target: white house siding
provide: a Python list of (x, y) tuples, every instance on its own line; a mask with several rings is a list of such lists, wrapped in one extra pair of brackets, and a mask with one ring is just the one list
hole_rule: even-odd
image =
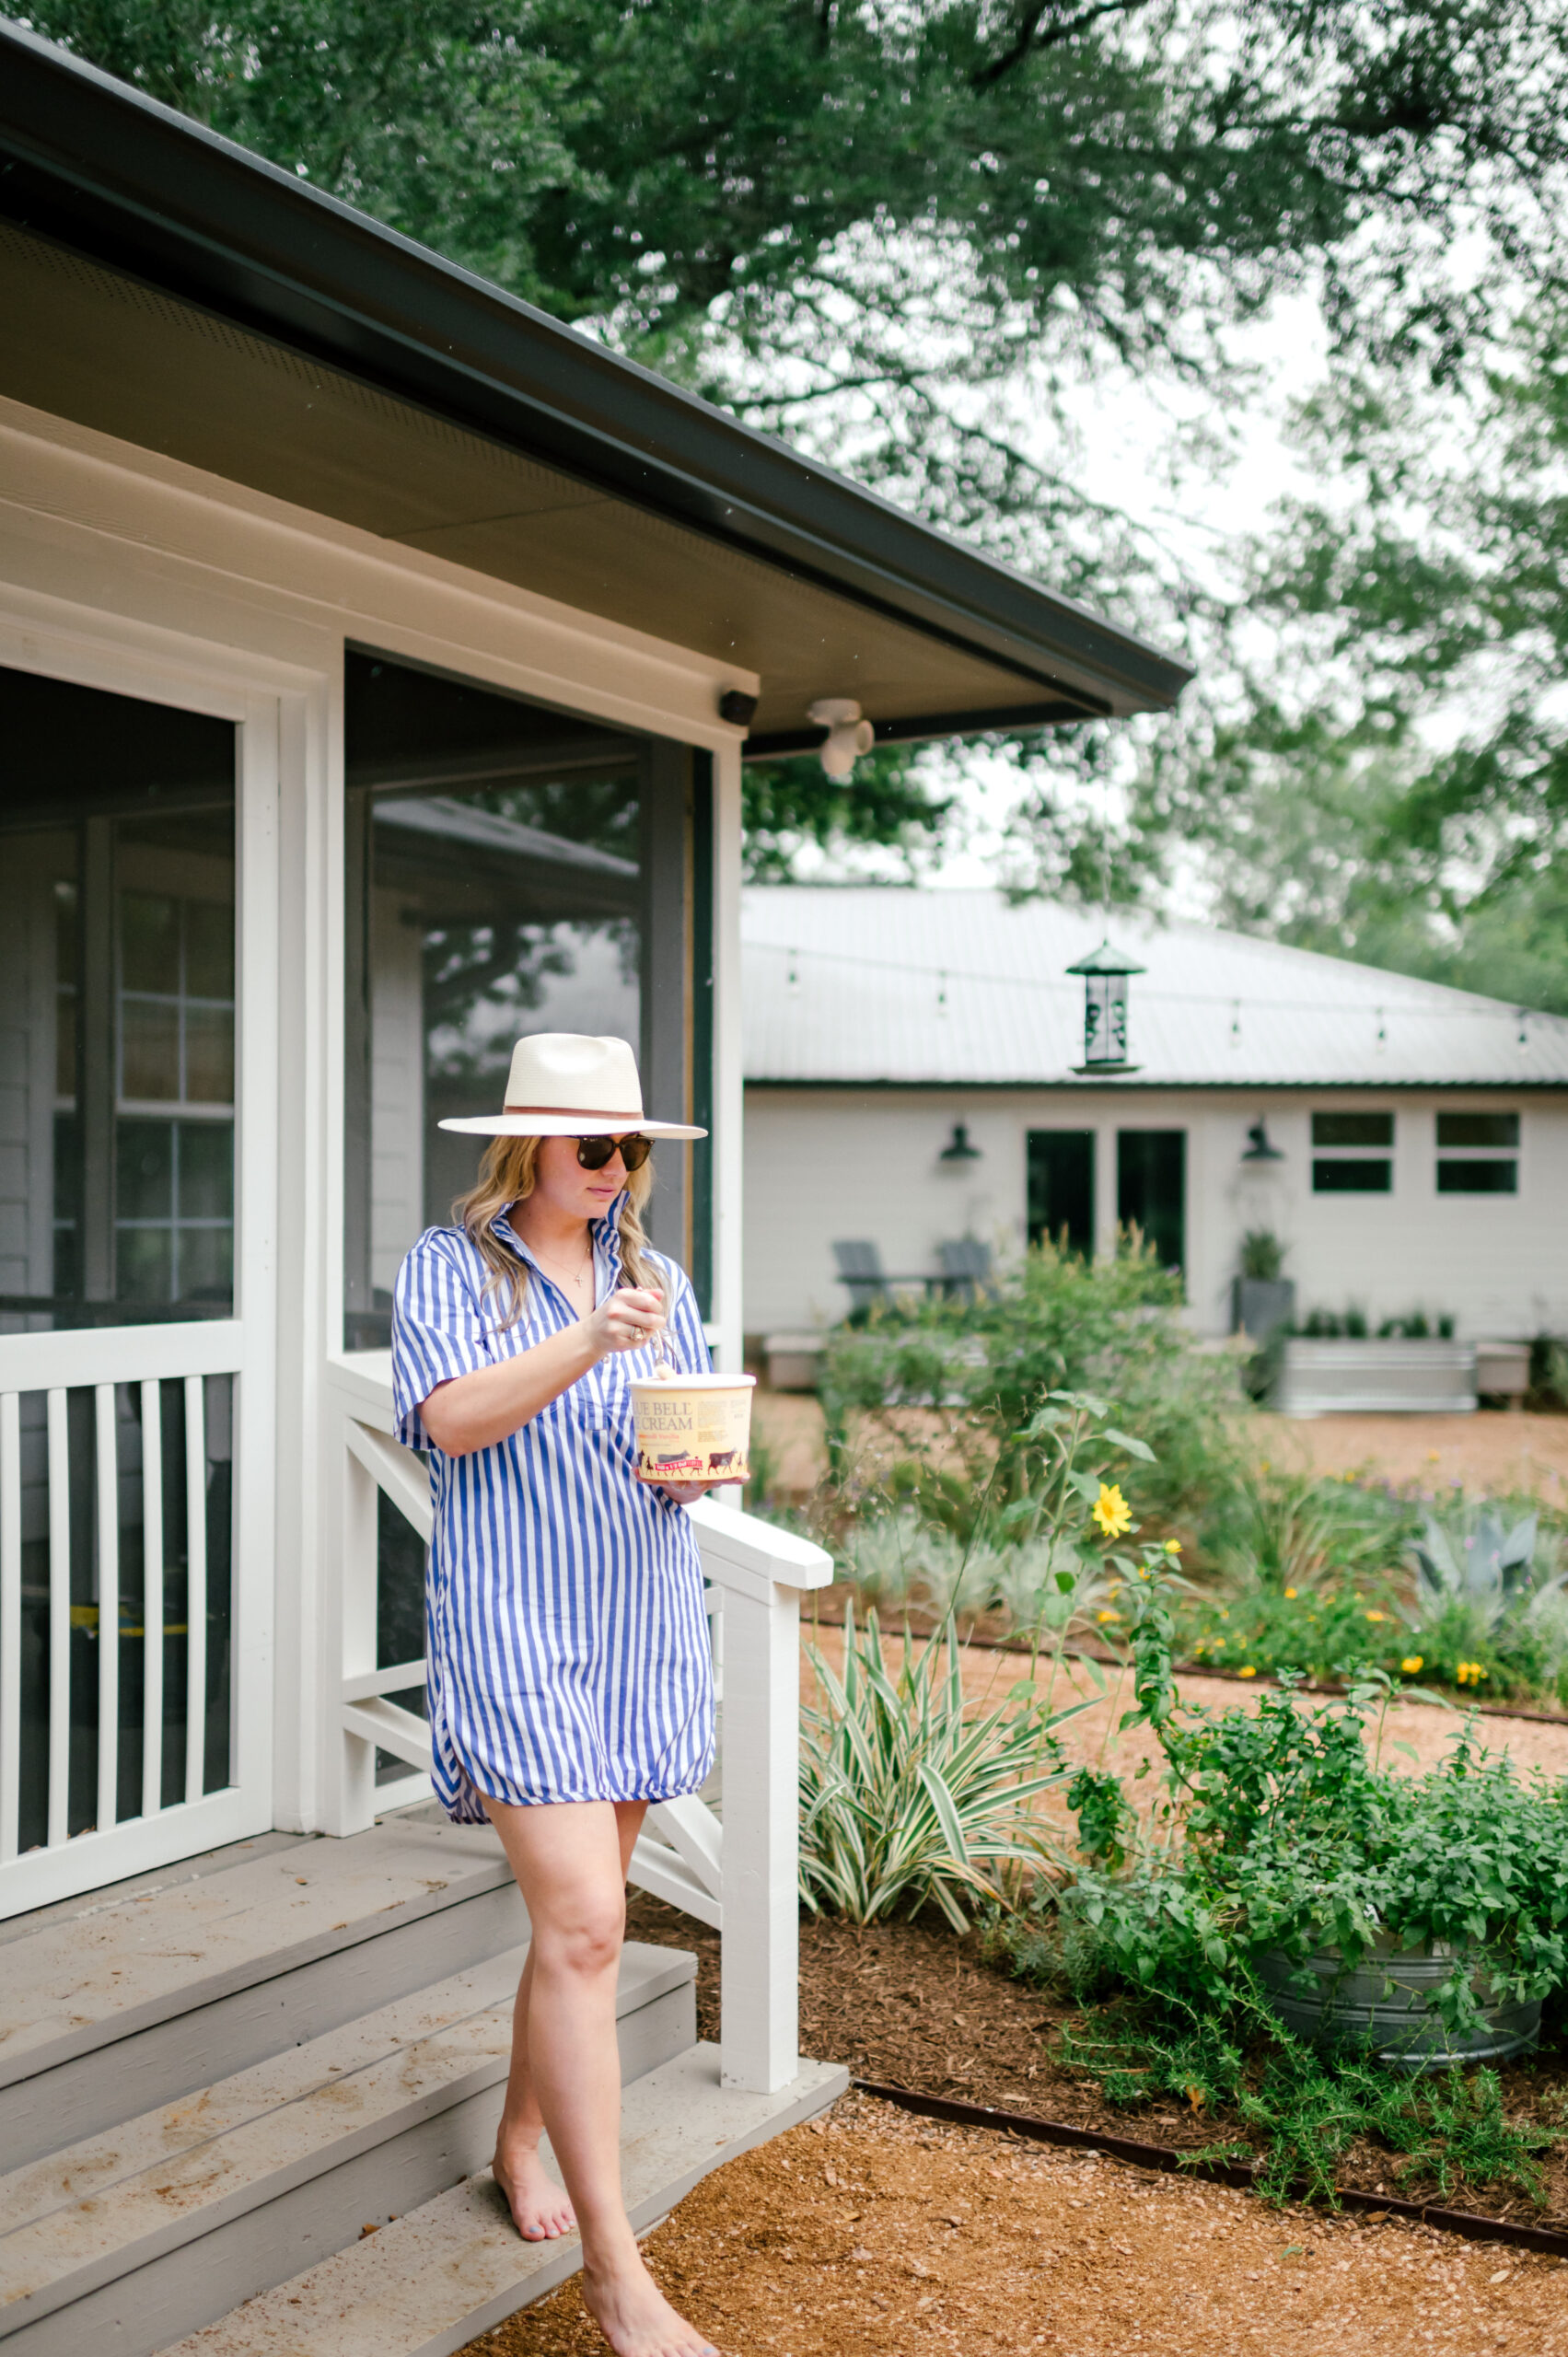
[[(1026, 1223), (1027, 1132), (1053, 1127), (1096, 1132), (1097, 1247), (1105, 1250), (1115, 1230), (1117, 1131), (1176, 1128), (1187, 1132), (1186, 1269), (1191, 1320), (1205, 1334), (1228, 1331), (1230, 1286), (1244, 1230), (1269, 1226), (1284, 1238), (1300, 1310), (1359, 1305), (1373, 1321), (1416, 1308), (1455, 1314), (1461, 1334), (1503, 1336), (1568, 1330), (1568, 1091), (1437, 1090), (1059, 1090), (781, 1089), (753, 1083), (745, 1093), (745, 1325), (758, 1332), (833, 1321), (847, 1306), (830, 1248), (836, 1238), (872, 1238), (893, 1274), (935, 1271), (939, 1241), (972, 1233), (1005, 1257), (1022, 1249)], [(1521, 1118), (1517, 1196), (1438, 1196), (1435, 1190), (1435, 1114), (1439, 1107), (1516, 1110)], [(1388, 1196), (1312, 1194), (1309, 1113), (1337, 1108), (1395, 1112), (1393, 1192)], [(1261, 1115), (1283, 1161), (1244, 1166), (1249, 1126)], [(938, 1158), (957, 1120), (965, 1122), (981, 1160), (947, 1166)]]

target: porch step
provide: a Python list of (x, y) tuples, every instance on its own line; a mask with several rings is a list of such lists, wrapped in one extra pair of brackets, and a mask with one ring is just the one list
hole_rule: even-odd
[[(515, 1948), (153, 2111), (0, 2177), (0, 2347), (12, 2357), (145, 2357), (358, 2238), (362, 2225), (417, 2208), (488, 2162), (510, 2047), (512, 1999), (526, 1949)], [(633, 2082), (694, 2043), (694, 1958), (681, 1952), (629, 1943), (621, 1971), (619, 2011), (623, 2074)]]
[(527, 1917), (498, 1843), (488, 1828), (456, 1828), (429, 1809), (391, 1817), (349, 1840), (307, 1839), (194, 1881), (134, 1891), (64, 1919), (52, 1910), (33, 1931), (12, 1924), (0, 1978), (0, 2153), (13, 2168), (203, 2087), (515, 1945), (527, 1936)]
[[(447, 2357), (526, 2304), (542, 2297), (578, 2270), (581, 2250), (575, 2235), (550, 2243), (528, 2245), (517, 2235), (487, 2169), (377, 2233), (255, 2298), (163, 2353), (165, 2357)], [(807, 2061), (788, 2086), (768, 2096), (721, 2088), (716, 2048), (703, 2043), (659, 2066), (625, 2090), (621, 2165), (629, 2210), (639, 2233), (656, 2223), (712, 2169), (827, 2107), (848, 2085), (843, 2066)]]

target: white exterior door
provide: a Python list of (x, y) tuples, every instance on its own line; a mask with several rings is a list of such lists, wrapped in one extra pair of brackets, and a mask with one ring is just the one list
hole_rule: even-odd
[(0, 948), (0, 1916), (10, 1915), (257, 1831), (271, 1825), (276, 1283), (279, 713), (276, 698), (41, 633), (0, 657), (0, 697), (8, 723), (0, 769), (0, 854), (10, 880)]

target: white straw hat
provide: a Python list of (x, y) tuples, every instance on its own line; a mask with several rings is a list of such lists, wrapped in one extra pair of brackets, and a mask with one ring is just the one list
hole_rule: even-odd
[(518, 1040), (514, 1048), (504, 1108), (498, 1115), (441, 1120), (439, 1126), (446, 1131), (487, 1136), (571, 1136), (636, 1133), (655, 1138), (697, 1139), (708, 1133), (702, 1127), (647, 1120), (642, 1109), (640, 1082), (633, 1049), (621, 1038), (566, 1034), (540, 1034)]

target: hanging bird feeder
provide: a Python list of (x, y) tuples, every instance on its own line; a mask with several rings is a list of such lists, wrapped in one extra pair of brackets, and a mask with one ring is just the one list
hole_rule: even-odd
[(1080, 1075), (1108, 1075), (1135, 1072), (1141, 1068), (1128, 1060), (1128, 977), (1147, 970), (1134, 959), (1106, 942), (1065, 970), (1085, 979), (1084, 1062), (1072, 1069)]

